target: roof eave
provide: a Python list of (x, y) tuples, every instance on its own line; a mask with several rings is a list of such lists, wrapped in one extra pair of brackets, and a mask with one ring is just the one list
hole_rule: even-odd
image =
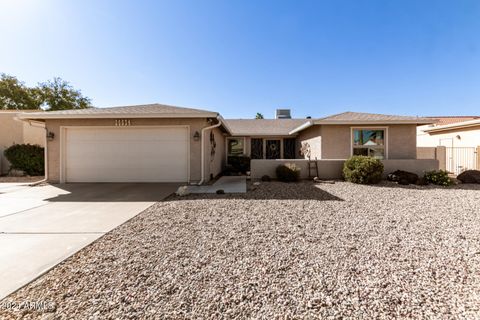
[(295, 134), (312, 126), (313, 124), (313, 122), (311, 121), (309, 121), (305, 123), (290, 131), (289, 134), (290, 135)]
[(352, 121), (334, 120), (318, 120), (313, 122), (316, 125), (369, 125), (373, 124), (377, 125), (388, 124), (431, 124), (435, 121), (425, 120), (356, 120)]
[(456, 129), (466, 128), (474, 126), (479, 126), (480, 124), (480, 120), (472, 120), (474, 121), (456, 123), (447, 125), (435, 127), (428, 129), (422, 130), (425, 132), (437, 132), (449, 130)]
[(221, 115), (217, 114), (217, 119), (221, 122), (222, 126), (226, 130), (228, 134), (232, 135), (232, 131), (230, 127), (225, 120)]
[(47, 114), (49, 113), (41, 114), (32, 114), (26, 113), (18, 115), (18, 119), (31, 120), (35, 119), (39, 120), (60, 119), (104, 119), (135, 118), (216, 118), (218, 115), (218, 113), (212, 112), (210, 113), (188, 113), (184, 114), (168, 113), (161, 113), (139, 114), (128, 113), (106, 114)]
[(246, 132), (248, 133), (232, 133), (231, 136), (234, 137), (280, 137), (297, 136), (297, 134), (282, 133), (268, 134), (250, 133)]

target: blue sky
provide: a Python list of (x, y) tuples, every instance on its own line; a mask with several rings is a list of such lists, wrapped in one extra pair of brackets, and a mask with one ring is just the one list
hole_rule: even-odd
[(226, 118), (252, 118), (258, 111), (271, 118), (276, 107), (290, 107), (294, 117), (319, 116), (346, 111), (417, 115), (454, 115), (480, 114), (480, 0), (406, 0), (256, 1), (236, 0), (158, 1), (80, 0), (76, 1), (32, 0), (0, 0), (0, 71), (16, 76), (30, 85), (59, 76), (69, 81), (86, 95), (99, 107), (159, 102), (169, 104), (202, 108), (218, 111)]

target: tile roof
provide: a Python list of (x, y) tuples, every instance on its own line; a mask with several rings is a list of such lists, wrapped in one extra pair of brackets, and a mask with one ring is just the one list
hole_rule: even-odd
[(147, 104), (145, 105), (137, 105), (102, 108), (75, 109), (71, 110), (54, 111), (50, 111), (38, 113), (25, 113), (20, 117), (25, 119), (32, 118), (38, 119), (47, 118), (61, 118), (88, 117), (92, 118), (97, 116), (101, 117), (118, 116), (125, 116), (129, 117), (133, 115), (141, 117), (160, 117), (164, 116), (172, 117), (176, 116), (180, 117), (184, 116), (193, 117), (213, 117), (219, 114), (211, 111), (189, 108), (179, 107), (161, 104)]
[(233, 135), (238, 136), (252, 136), (256, 135), (261, 136), (273, 136), (288, 135), (290, 131), (303, 124), (307, 122), (310, 119), (225, 119), (225, 121), (228, 125)]
[(479, 127), (480, 125), (480, 117), (474, 117), (474, 119), (469, 119), (465, 121), (453, 122), (445, 124), (438, 125), (438, 122), (436, 125), (428, 126), (429, 127), (425, 129), (421, 129), (425, 132), (437, 132), (454, 129), (458, 129), (470, 127)]
[(426, 117), (428, 118), (436, 120), (436, 121), (435, 125), (439, 126), (451, 124), (468, 121), (479, 119), (480, 119), (480, 116), (434, 116), (430, 117)]

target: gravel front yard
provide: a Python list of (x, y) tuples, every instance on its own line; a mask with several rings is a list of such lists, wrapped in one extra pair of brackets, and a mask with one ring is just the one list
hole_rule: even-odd
[[(154, 206), (101, 239), (7, 299), (14, 302), (31, 301), (47, 301), (53, 304), (55, 311), (43, 315), (61, 318), (85, 319), (90, 317), (127, 319), (148, 318), (266, 318), (359, 318), (363, 319), (420, 318), (480, 318), (480, 188), (470, 184), (447, 189), (415, 186), (402, 187), (385, 182), (379, 186), (364, 186), (341, 182), (317, 185), (307, 182), (296, 184), (267, 182), (243, 195), (192, 195), (186, 198), (173, 197)], [(38, 318), (39, 311), (3, 311), (3, 317)]]

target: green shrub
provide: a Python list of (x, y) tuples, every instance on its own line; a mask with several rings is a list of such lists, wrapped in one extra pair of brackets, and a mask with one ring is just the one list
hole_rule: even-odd
[(243, 156), (229, 156), (228, 158), (228, 162), (235, 171), (240, 172), (244, 174), (248, 171), (250, 171), (250, 157), (241, 155)]
[(384, 167), (381, 161), (372, 157), (362, 156), (353, 156), (346, 160), (343, 167), (343, 175), (345, 180), (353, 183), (364, 184), (374, 184), (379, 182), (382, 180), (382, 176), (384, 169)]
[(433, 171), (429, 171), (425, 172), (424, 176), (425, 182), (433, 184), (443, 186), (449, 186), (453, 184), (453, 180), (448, 176), (448, 172), (443, 170), (431, 170)]
[(7, 159), (11, 165), (11, 169), (22, 170), (27, 174), (33, 176), (44, 175), (44, 148), (38, 145), (24, 144), (15, 144), (4, 150), (4, 154)]
[(300, 168), (298, 168), (295, 164), (291, 163), (287, 163), (284, 165), (279, 165), (276, 169), (276, 173), (278, 180), (279, 180), (283, 182), (294, 182), (299, 180), (300, 176)]

